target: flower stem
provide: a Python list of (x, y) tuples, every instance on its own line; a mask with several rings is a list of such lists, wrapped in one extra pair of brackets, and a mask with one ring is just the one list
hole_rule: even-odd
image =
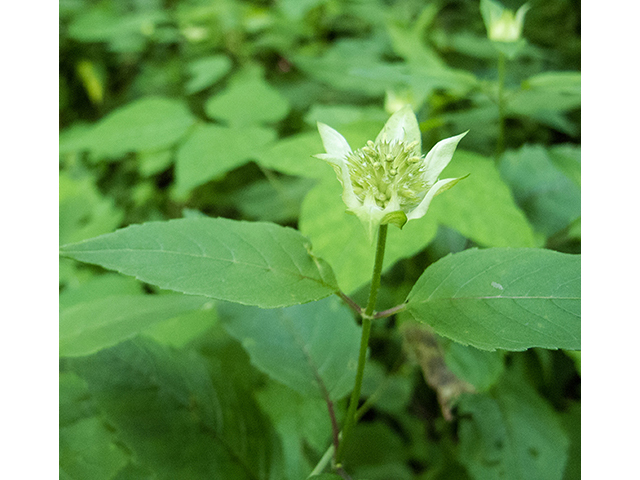
[(384, 224), (379, 226), (377, 247), (371, 285), (368, 302), (362, 318), (362, 333), (357, 371), (354, 388), (351, 396), (342, 437), (336, 457), (336, 466), (340, 466), (344, 455), (344, 446), (348, 441), (352, 430), (356, 422), (356, 412), (361, 390), (362, 382), (366, 360), (366, 356), (372, 321), (378, 292), (380, 285), (383, 261), (386, 243), (388, 225)]
[(497, 143), (496, 147), (495, 162), (497, 163), (504, 150), (505, 138), (505, 115), (504, 88), (506, 72), (506, 56), (503, 52), (499, 52), (498, 61), (498, 91), (497, 98), (499, 119)]

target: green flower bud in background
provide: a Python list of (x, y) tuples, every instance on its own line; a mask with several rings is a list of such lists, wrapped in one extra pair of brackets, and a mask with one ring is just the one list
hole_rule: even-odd
[(481, 0), (480, 5), (481, 14), (487, 30), (488, 38), (493, 42), (495, 46), (509, 57), (513, 58), (520, 49), (524, 46), (525, 42), (522, 38), (522, 32), (525, 15), (530, 8), (528, 4), (522, 5), (515, 13), (511, 10), (505, 8), (499, 3), (493, 0)]
[(438, 180), (438, 176), (450, 161), (459, 142), (466, 133), (445, 139), (437, 143), (426, 156), (421, 156), (421, 135), (416, 117), (408, 104), (391, 116), (375, 140), (353, 152), (341, 133), (322, 123), (317, 124), (326, 152), (315, 156), (330, 163), (334, 168), (343, 188), (342, 197), (348, 211), (360, 218), (372, 242), (378, 226), (391, 223), (402, 228), (406, 222), (424, 216), (434, 196), (450, 188), (464, 177)]
[(417, 104), (421, 102), (416, 102), (413, 93), (410, 89), (394, 90), (388, 89), (385, 94), (385, 98), (384, 107), (386, 112), (391, 115), (398, 111), (402, 108), (408, 104)]

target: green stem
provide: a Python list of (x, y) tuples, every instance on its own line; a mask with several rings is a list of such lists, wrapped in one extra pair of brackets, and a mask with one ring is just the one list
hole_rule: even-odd
[(504, 92), (504, 88), (506, 72), (506, 55), (499, 51), (498, 62), (498, 95), (497, 97), (499, 118), (498, 135), (496, 149), (495, 161), (497, 163), (504, 150), (505, 138), (505, 115)]
[(334, 445), (332, 444), (327, 450), (321, 459), (311, 473), (310, 473), (308, 478), (312, 477), (312, 476), (321, 474), (329, 463), (333, 455), (334, 451)]
[(351, 396), (342, 437), (336, 457), (336, 466), (340, 467), (344, 454), (344, 446), (348, 441), (351, 432), (356, 422), (356, 412), (361, 390), (362, 382), (366, 360), (366, 356), (372, 321), (378, 292), (380, 284), (384, 254), (386, 243), (388, 225), (386, 224), (379, 227), (375, 260), (370, 291), (368, 302), (363, 315), (362, 328), (362, 333), (357, 371), (354, 388)]

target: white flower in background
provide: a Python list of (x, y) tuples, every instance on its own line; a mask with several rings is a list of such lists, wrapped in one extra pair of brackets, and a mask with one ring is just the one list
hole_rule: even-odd
[(525, 14), (530, 8), (528, 4), (522, 5), (515, 14), (510, 10), (505, 8), (499, 3), (493, 0), (481, 0), (480, 9), (488, 34), (489, 39), (496, 42), (507, 42), (505, 43), (517, 42), (521, 38)]
[(402, 228), (406, 222), (424, 216), (434, 196), (450, 188), (464, 177), (438, 180), (438, 176), (450, 161), (458, 143), (466, 133), (445, 139), (437, 143), (426, 156), (421, 156), (421, 136), (417, 120), (408, 104), (391, 116), (374, 142), (370, 141), (363, 148), (353, 151), (343, 136), (331, 127), (319, 122), (317, 126), (327, 153), (314, 156), (331, 163), (343, 187), (342, 197), (348, 211), (360, 218), (372, 242), (378, 226), (390, 223)]

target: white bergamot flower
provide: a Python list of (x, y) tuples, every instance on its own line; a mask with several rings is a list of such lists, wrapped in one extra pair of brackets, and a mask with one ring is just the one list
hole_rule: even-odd
[(434, 196), (450, 188), (464, 177), (438, 180), (438, 176), (450, 161), (459, 142), (467, 132), (438, 142), (425, 157), (421, 155), (421, 136), (416, 116), (408, 105), (399, 110), (390, 117), (374, 142), (370, 141), (360, 149), (352, 151), (348, 143), (340, 133), (325, 124), (318, 122), (318, 127), (326, 152), (314, 156), (331, 163), (343, 188), (342, 197), (348, 211), (356, 215), (362, 222), (372, 242), (379, 225), (391, 223), (402, 228), (406, 222), (424, 216)]

